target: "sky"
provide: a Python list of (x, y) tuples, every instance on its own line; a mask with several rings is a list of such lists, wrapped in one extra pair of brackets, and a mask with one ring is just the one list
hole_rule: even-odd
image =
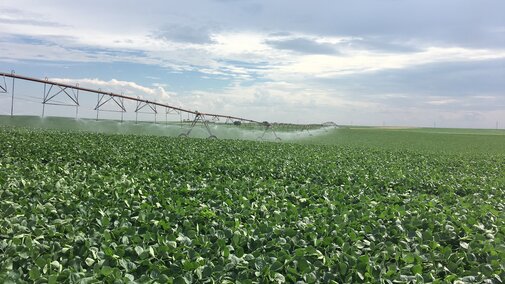
[[(265, 0), (107, 1), (2, 0), (0, 4), (0, 71), (42, 78), (141, 97), (193, 110), (238, 116), (261, 121), (301, 123), (317, 123), (329, 121), (347, 125), (368, 125), (441, 127), (505, 128), (505, 0), (400, 0), (322, 1)], [(16, 113), (40, 115), (41, 86), (23, 86), (21, 82), (16, 82), (27, 101), (15, 101)], [(81, 94), (82, 100), (90, 105), (82, 108), (80, 116), (91, 116), (96, 94)], [(0, 94), (0, 115), (10, 112), (8, 94)], [(51, 107), (50, 115), (66, 115), (74, 110), (62, 107)], [(131, 117), (134, 107), (129, 105), (127, 114)]]

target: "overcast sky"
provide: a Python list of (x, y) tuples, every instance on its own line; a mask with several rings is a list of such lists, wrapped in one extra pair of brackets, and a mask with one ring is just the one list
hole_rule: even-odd
[[(235, 115), (258, 120), (289, 122), (317, 122), (332, 121), (342, 124), (431, 126), (435, 123), (440, 127), (477, 127), (494, 128), (498, 120), (501, 128), (505, 125), (505, 0), (427, 0), (295, 1), (281, 0), (263, 1), (245, 0), (169, 1), (46, 1), (2, 0), (0, 4), (0, 70), (42, 78), (47, 77), (84, 86), (136, 95), (195, 110)], [(0, 112), (7, 113), (8, 96), (0, 94)]]

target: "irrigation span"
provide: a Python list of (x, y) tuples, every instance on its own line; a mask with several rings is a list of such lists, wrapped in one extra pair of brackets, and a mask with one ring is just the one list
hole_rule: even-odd
[[(182, 114), (194, 116), (188, 122), (190, 126), (188, 130), (178, 136), (189, 136), (193, 128), (198, 125), (203, 126), (209, 134), (209, 138), (217, 138), (210, 129), (209, 124), (223, 119), (225, 124), (239, 126), (243, 124), (254, 125), (259, 126), (264, 128), (264, 133), (257, 138), (264, 139), (266, 132), (271, 132), (274, 136), (276, 140), (280, 140), (275, 131), (275, 128), (294, 128), (300, 131), (308, 131), (316, 128), (327, 127), (329, 123), (319, 124), (302, 124), (280, 123), (270, 123), (266, 121), (258, 121), (241, 117), (195, 111), (163, 103), (117, 93), (104, 91), (100, 89), (94, 89), (82, 87), (78, 84), (72, 85), (49, 80), (48, 78), (42, 79), (19, 75), (13, 71), (10, 73), (0, 72), (0, 93), (11, 94), (10, 116), (14, 116), (15, 85), (17, 80), (24, 82), (32, 82), (43, 85), (42, 110), (42, 116), (45, 116), (45, 105), (68, 106), (75, 107), (75, 116), (78, 117), (80, 104), (79, 99), (79, 92), (85, 92), (97, 95), (97, 102), (93, 109), (96, 113), (96, 118), (98, 121), (100, 112), (104, 110), (105, 105), (115, 107), (115, 111), (121, 113), (121, 121), (123, 121), (123, 113), (128, 112), (124, 101), (130, 101), (135, 103), (135, 121), (138, 122), (138, 114), (147, 111), (155, 115), (155, 123), (156, 121), (156, 116), (160, 111), (164, 111), (165, 115), (172, 113), (178, 113), (182, 124)], [(67, 97), (67, 102), (56, 101), (60, 96)], [(11, 87), (8, 86), (8, 82), (11, 78)], [(332, 126), (337, 126), (333, 122)]]

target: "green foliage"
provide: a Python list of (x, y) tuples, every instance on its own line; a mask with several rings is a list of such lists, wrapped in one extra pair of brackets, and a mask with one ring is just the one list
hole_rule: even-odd
[(505, 156), (505, 130), (485, 129), (459, 129), (425, 128), (366, 128), (344, 128), (336, 129), (311, 137), (300, 138), (298, 142), (305, 144), (314, 144), (339, 145), (357, 147), (371, 147), (379, 149), (397, 150), (397, 149), (449, 154), (471, 155), (492, 154)]
[(344, 283), (356, 282), (403, 283), (409, 282), (458, 283), (482, 282), (501, 283), (505, 278), (505, 204), (505, 157), (491, 154), (469, 155), (424, 151), (404, 148), (392, 149), (352, 145), (332, 146), (168, 138), (0, 128), (0, 282), (72, 283), (127, 282), (192, 283), (196, 282), (223, 283)]

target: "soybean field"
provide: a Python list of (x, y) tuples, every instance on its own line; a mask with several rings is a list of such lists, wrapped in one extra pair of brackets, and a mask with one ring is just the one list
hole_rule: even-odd
[(505, 279), (505, 139), (503, 133), (442, 131), (367, 129), (333, 129), (321, 134), (280, 143), (239, 140), (213, 140), (144, 135), (95, 133), (91, 132), (2, 126), (0, 130), (0, 282), (26, 283), (384, 283), (502, 283)]

